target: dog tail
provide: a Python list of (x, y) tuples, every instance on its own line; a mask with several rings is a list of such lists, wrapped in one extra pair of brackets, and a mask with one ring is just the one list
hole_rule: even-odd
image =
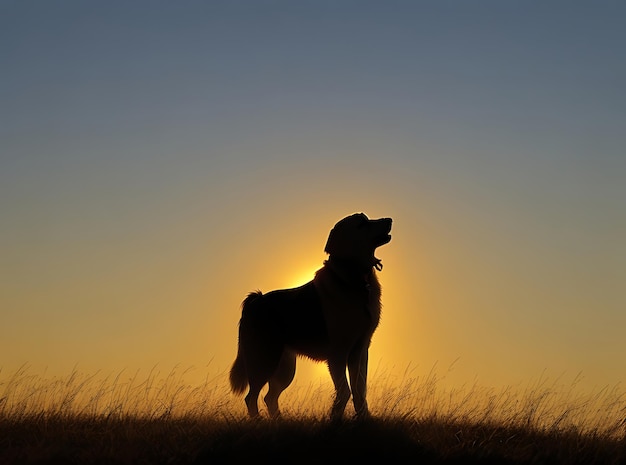
[(248, 385), (247, 373), (246, 370), (245, 363), (241, 355), (240, 349), (236, 358), (231, 368), (229, 377), (231, 389), (234, 393), (240, 395), (244, 393)]
[[(230, 370), (229, 378), (231, 389), (235, 394), (243, 394), (248, 386), (248, 380), (245, 362), (243, 355), (241, 325), (241, 320), (240, 322), (238, 349), (236, 358)], [(262, 295), (261, 291), (256, 291), (248, 294), (242, 305), (242, 319), (244, 318), (247, 308), (251, 303)]]

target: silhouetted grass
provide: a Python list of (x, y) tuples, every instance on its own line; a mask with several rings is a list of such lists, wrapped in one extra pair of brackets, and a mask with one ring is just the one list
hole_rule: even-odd
[(202, 384), (188, 384), (185, 380), (186, 371), (174, 370), (162, 378), (156, 369), (146, 376), (118, 374), (110, 377), (72, 373), (69, 377), (46, 379), (22, 369), (0, 381), (0, 464), (70, 463), (92, 464), (231, 463), (252, 459), (256, 463), (331, 463), (364, 459), (383, 460), (387, 463), (459, 464), (464, 463), (509, 464), (626, 464), (625, 413), (625, 395), (616, 389), (605, 389), (593, 394), (581, 395), (572, 385), (566, 390), (556, 382), (540, 380), (525, 388), (496, 390), (472, 386), (449, 390), (443, 388), (434, 370), (422, 378), (408, 371), (398, 377), (385, 372), (373, 375), (370, 390), (370, 406), (375, 418), (365, 421), (347, 420), (337, 425), (325, 420), (332, 391), (328, 385), (302, 387), (295, 385), (285, 393), (283, 419), (251, 421), (245, 417), (242, 400), (229, 394), (224, 373), (206, 379)]

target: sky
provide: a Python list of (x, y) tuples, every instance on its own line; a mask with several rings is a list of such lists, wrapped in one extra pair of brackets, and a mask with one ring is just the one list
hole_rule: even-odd
[[(241, 302), (249, 291), (291, 287), (309, 281), (326, 258), (323, 250), (329, 230), (339, 219), (354, 212), (394, 219), (392, 242), (377, 251), (382, 260), (383, 316), (370, 350), (371, 369), (412, 370), (419, 375), (438, 366), (449, 384), (512, 385), (542, 376), (576, 378), (589, 390), (623, 383), (626, 358), (626, 182), (626, 4), (618, 1), (235, 1), (189, 2), (143, 1), (0, 1), (0, 365), (5, 375), (23, 364), (50, 374), (164, 368), (176, 366), (227, 371), (234, 359)], [(309, 362), (301, 364), (300, 379), (328, 376)]]

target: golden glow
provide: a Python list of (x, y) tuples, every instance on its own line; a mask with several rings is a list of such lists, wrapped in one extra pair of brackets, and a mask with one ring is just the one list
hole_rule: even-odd
[(287, 286), (285, 287), (291, 288), (298, 287), (307, 283), (313, 279), (316, 271), (321, 267), (321, 263), (319, 267), (312, 268), (308, 268), (302, 271), (294, 273), (292, 278), (287, 281)]
[(299, 357), (297, 361), (296, 376), (296, 382), (301, 385), (312, 384), (316, 385), (319, 384), (332, 383), (332, 382), (326, 362), (319, 362), (308, 359), (304, 357)]

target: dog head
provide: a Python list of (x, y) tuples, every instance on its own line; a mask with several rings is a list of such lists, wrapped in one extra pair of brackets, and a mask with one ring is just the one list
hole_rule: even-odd
[(355, 213), (339, 221), (330, 232), (324, 251), (333, 258), (352, 262), (366, 268), (376, 267), (378, 269), (382, 268), (380, 261), (373, 255), (376, 248), (390, 242), (391, 238), (390, 232), (392, 224), (392, 218), (370, 219), (363, 213)]

